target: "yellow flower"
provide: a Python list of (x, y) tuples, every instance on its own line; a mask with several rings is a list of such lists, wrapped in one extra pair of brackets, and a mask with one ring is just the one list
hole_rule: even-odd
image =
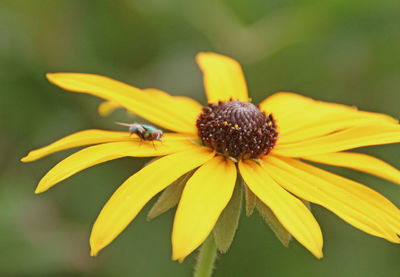
[(265, 99), (257, 107), (250, 103), (244, 76), (240, 66), (234, 59), (213, 53), (199, 53), (197, 61), (204, 75), (204, 84), (209, 104), (205, 107), (190, 98), (173, 96), (156, 89), (139, 89), (103, 76), (75, 73), (53, 73), (46, 75), (50, 82), (68, 91), (92, 94), (108, 101), (104, 113), (116, 107), (121, 106), (158, 126), (173, 132), (163, 134), (162, 142), (142, 141), (126, 132), (87, 130), (75, 133), (42, 148), (30, 152), (22, 161), (30, 162), (57, 151), (79, 146), (92, 145), (69, 156), (54, 167), (40, 181), (35, 193), (40, 193), (81, 170), (100, 163), (127, 156), (136, 157), (162, 156), (130, 177), (120, 186), (102, 209), (93, 227), (90, 239), (91, 254), (95, 255), (115, 239), (134, 218), (148, 201), (186, 173), (195, 171), (185, 184), (175, 215), (172, 236), (173, 258), (182, 260), (200, 245), (207, 238), (233, 194), (238, 170), (245, 183), (248, 214), (250, 214), (256, 199), (267, 206), (285, 229), (318, 258), (322, 257), (323, 238), (319, 225), (309, 209), (302, 200), (308, 201), (325, 207), (353, 226), (365, 232), (399, 244), (400, 224), (400, 210), (379, 193), (361, 184), (318, 168), (304, 161), (309, 161), (359, 170), (400, 184), (400, 172), (385, 162), (369, 155), (342, 151), (365, 146), (400, 142), (400, 128), (396, 120), (387, 115), (362, 111), (343, 105), (318, 101), (292, 93), (279, 92)]

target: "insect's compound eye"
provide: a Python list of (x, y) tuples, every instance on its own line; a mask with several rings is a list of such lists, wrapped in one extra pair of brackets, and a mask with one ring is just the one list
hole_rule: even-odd
[(157, 131), (157, 136), (156, 140), (161, 141), (162, 140), (163, 132), (160, 130)]
[(159, 132), (153, 132), (152, 135), (152, 139), (155, 140), (160, 140), (160, 136)]

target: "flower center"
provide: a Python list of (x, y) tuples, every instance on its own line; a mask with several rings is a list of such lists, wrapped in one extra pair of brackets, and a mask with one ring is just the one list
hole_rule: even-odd
[(223, 155), (236, 158), (249, 159), (255, 159), (267, 154), (272, 150), (278, 137), (277, 127), (272, 114), (267, 115), (260, 111), (254, 104), (240, 101), (229, 101), (227, 102), (220, 102), (217, 104), (209, 104), (203, 108), (203, 112), (198, 117), (196, 124), (198, 130), (198, 134), (204, 145), (212, 148)]

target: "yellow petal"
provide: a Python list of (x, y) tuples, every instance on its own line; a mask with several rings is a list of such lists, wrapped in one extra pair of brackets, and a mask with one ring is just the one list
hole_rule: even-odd
[(239, 170), (247, 185), (254, 194), (271, 209), (282, 225), (302, 244), (319, 259), (323, 256), (322, 251), (323, 242), (321, 230), (316, 220), (304, 203), (287, 192), (280, 186), (256, 163), (249, 161), (244, 162), (240, 160), (239, 165)]
[(385, 218), (383, 213), (372, 204), (366, 201), (357, 194), (344, 189), (332, 183), (325, 179), (320, 178), (297, 167), (298, 160), (277, 158), (270, 155), (264, 158), (265, 164), (263, 167), (280, 185), (290, 192), (305, 200), (321, 205), (330, 210), (347, 222), (359, 229), (372, 235), (384, 238), (392, 242), (400, 242), (396, 233)]
[[(125, 141), (132, 141), (137, 142), (139, 139), (136, 134), (132, 134), (132, 135), (127, 132), (121, 132), (98, 130), (86, 130), (74, 133), (56, 141), (56, 142), (41, 148), (32, 151), (26, 156), (21, 159), (22, 162), (31, 162), (39, 159), (56, 152), (64, 150), (81, 146), (97, 144), (110, 142)], [(174, 141), (183, 141), (189, 142), (191, 137), (187, 135), (182, 134), (170, 133), (164, 133), (162, 139), (163, 141), (168, 140), (169, 142)], [(144, 143), (150, 143), (149, 141)]]
[(345, 129), (359, 126), (365, 128), (369, 128), (374, 129), (376, 125), (394, 124), (388, 121), (384, 121), (368, 116), (364, 116), (362, 112), (355, 111), (354, 113), (346, 112), (342, 114), (338, 112), (324, 116), (319, 115), (315, 117), (320, 119), (318, 120), (305, 120), (301, 123), (297, 123), (291, 126), (290, 130), (286, 130), (285, 132), (281, 132), (279, 141), (280, 145), (298, 142), (312, 139), (336, 132)]
[[(202, 111), (202, 107), (203, 107), (200, 103), (193, 99), (188, 97), (180, 96), (172, 96), (158, 89), (149, 88), (147, 89), (141, 89), (147, 94), (151, 97), (161, 102), (170, 102), (172, 97), (176, 101), (182, 103), (181, 107), (184, 111), (187, 117), (191, 117), (193, 122), (196, 122), (197, 117)], [(103, 101), (98, 107), (98, 113), (104, 117), (109, 115), (116, 109), (123, 107), (121, 105), (113, 101)]]
[(301, 110), (310, 106), (315, 101), (312, 99), (295, 93), (287, 92), (277, 92), (266, 98), (259, 104), (260, 109), (269, 113), (273, 112), (277, 116), (280, 118), (283, 117), (288, 117), (292, 115), (296, 114), (296, 110)]
[(130, 136), (128, 132), (118, 132), (98, 130), (85, 130), (67, 136), (49, 145), (32, 151), (25, 157), (20, 160), (23, 162), (31, 162), (56, 152), (71, 148), (82, 146), (109, 142), (138, 140), (137, 135)]
[(208, 52), (202, 52), (197, 55), (196, 58), (198, 64), (203, 73), (204, 86), (208, 101), (208, 103), (218, 103), (218, 101), (228, 101), (232, 98), (234, 100), (248, 101), (248, 95), (246, 81), (241, 67), (239, 63), (233, 59), (219, 54)]
[(197, 115), (202, 112), (203, 105), (198, 102), (195, 100), (189, 97), (181, 96), (173, 96), (173, 98), (177, 101), (181, 101), (182, 104), (186, 105), (187, 108), (191, 110), (196, 114), (196, 119), (197, 117)]
[(188, 97), (180, 96), (172, 96), (161, 90), (152, 88), (147, 88), (142, 90), (152, 98), (155, 99), (161, 103), (165, 103), (174, 102), (179, 103), (179, 111), (176, 112), (182, 113), (185, 117), (185, 120), (195, 126), (196, 121), (198, 116), (202, 111), (202, 107), (203, 107), (200, 103), (193, 99)]
[(172, 98), (176, 101), (180, 101), (181, 103), (185, 105), (181, 107), (187, 110), (193, 110), (196, 115), (201, 112), (203, 105), (198, 102), (195, 100), (189, 97), (183, 96), (172, 96), (169, 94), (161, 90), (153, 88), (147, 88), (142, 90), (148, 94), (152, 97), (157, 97), (155, 98), (168, 101)]
[(116, 191), (108, 201), (100, 213), (93, 227), (90, 239), (91, 255), (97, 255), (98, 252), (114, 240), (136, 216), (142, 208), (151, 198), (185, 173), (205, 163), (213, 157), (215, 153), (204, 147), (197, 147), (190, 150), (169, 155), (161, 158), (148, 165), (125, 181)]
[(337, 152), (335, 153), (328, 153), (320, 155), (301, 157), (303, 159), (319, 163), (342, 167), (350, 168), (373, 175), (374, 175), (400, 185), (400, 171), (389, 164), (381, 160), (369, 155), (359, 153), (341, 152)]
[[(296, 120), (299, 122), (304, 118), (319, 120), (319, 116), (339, 112), (360, 113), (367, 117), (375, 118), (384, 121), (392, 123), (398, 123), (398, 120), (388, 115), (379, 113), (360, 111), (355, 107), (336, 103), (320, 101), (291, 92), (278, 92), (268, 97), (259, 104), (261, 110), (271, 113), (280, 118)], [(316, 112), (318, 112), (318, 116), (316, 116)]]
[(280, 132), (283, 134), (292, 128), (300, 124), (308, 123), (313, 120), (318, 119), (322, 116), (327, 114), (341, 112), (355, 109), (353, 108), (342, 105), (322, 102), (318, 102), (310, 98), (302, 96), (301, 95), (289, 92), (278, 92), (268, 97), (263, 101), (259, 105), (260, 110), (264, 111), (267, 113), (272, 113), (277, 121)]
[(175, 101), (173, 97), (162, 97), (161, 100), (153, 95), (146, 93), (139, 89), (121, 82), (102, 76), (93, 74), (73, 73), (48, 73), (46, 76), (50, 82), (64, 89), (75, 92), (86, 93), (114, 102), (122, 106), (157, 125), (176, 132), (196, 134), (197, 133), (193, 119), (190, 114), (185, 114), (184, 109), (185, 104), (180, 101)]
[(101, 116), (105, 117), (110, 115), (113, 111), (119, 108), (121, 108), (121, 105), (113, 101), (103, 101), (98, 107), (98, 112)]
[(395, 205), (382, 195), (370, 188), (354, 181), (332, 173), (302, 162), (296, 160), (292, 162), (299, 168), (312, 174), (328, 181), (338, 187), (348, 192), (357, 196), (376, 208), (383, 218), (385, 218), (394, 231), (398, 234), (400, 234), (400, 211)]
[(172, 237), (173, 255), (174, 260), (183, 259), (199, 246), (207, 237), (212, 230), (219, 216), (231, 198), (235, 186), (236, 176), (236, 168), (234, 164), (231, 160), (218, 156), (209, 161), (199, 168), (189, 180), (185, 187), (175, 215)]
[[(282, 139), (287, 139), (283, 136), (296, 130), (308, 130), (310, 126), (321, 125), (328, 123), (332, 124), (335, 116), (338, 116), (337, 121), (355, 119), (374, 120), (378, 121), (382, 124), (394, 124), (398, 122), (397, 120), (387, 115), (383, 114), (362, 111), (358, 111), (356, 108), (340, 104), (318, 101), (290, 92), (280, 92), (272, 95), (261, 102), (259, 106), (261, 110), (267, 113), (272, 113), (277, 122)], [(345, 123), (337, 123), (336, 128), (340, 128), (342, 126), (351, 126), (351, 122)], [(334, 125), (329, 128), (334, 128)]]
[(85, 148), (71, 155), (56, 165), (41, 179), (35, 192), (40, 193), (45, 191), (59, 182), (71, 176), (76, 173), (94, 165), (108, 161), (128, 156), (137, 157), (147, 157), (164, 155), (192, 148), (199, 148), (191, 143), (168, 141), (168, 139), (162, 143), (164, 144), (156, 143), (158, 144), (153, 146), (150, 142), (142, 143), (139, 140), (135, 141), (130, 141), (106, 143)]
[(301, 142), (278, 145), (272, 150), (275, 155), (294, 157), (310, 156), (342, 151), (365, 146), (387, 144), (400, 142), (400, 125), (378, 125), (373, 128), (366, 126), (360, 126), (338, 132), (318, 138), (307, 140)]

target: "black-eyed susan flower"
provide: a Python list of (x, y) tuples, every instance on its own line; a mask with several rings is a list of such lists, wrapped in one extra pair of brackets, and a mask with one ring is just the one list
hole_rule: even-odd
[[(311, 165), (307, 161), (359, 170), (400, 184), (400, 172), (385, 162), (369, 155), (345, 151), (360, 147), (400, 142), (400, 128), (397, 121), (388, 115), (362, 111), (343, 105), (318, 101), (292, 93), (282, 92), (274, 94), (256, 106), (250, 102), (244, 76), (240, 65), (233, 59), (213, 53), (199, 53), (197, 61), (204, 75), (204, 84), (208, 102), (206, 107), (187, 97), (175, 97), (157, 89), (139, 89), (103, 76), (77, 73), (54, 73), (46, 75), (50, 82), (68, 91), (92, 94), (108, 101), (101, 108), (105, 114), (115, 107), (122, 107), (171, 132), (164, 133), (162, 143), (151, 141), (140, 141), (137, 136), (124, 132), (87, 130), (72, 134), (45, 147), (30, 152), (22, 161), (29, 162), (55, 152), (74, 147), (91, 145), (66, 158), (54, 167), (40, 180), (36, 193), (41, 193), (77, 172), (100, 163), (123, 157), (160, 157), (127, 179), (115, 192), (102, 209), (93, 227), (90, 239), (91, 254), (95, 255), (114, 240), (136, 216), (147, 202), (160, 192), (164, 190), (148, 217), (153, 217), (178, 203), (173, 226), (172, 237), (173, 259), (181, 260), (203, 243), (213, 229), (219, 250), (225, 251), (229, 246), (237, 225), (240, 211), (243, 187), (245, 192), (247, 215), (257, 206), (284, 243), (292, 236), (318, 258), (322, 257), (323, 240), (320, 227), (306, 204), (311, 202), (325, 207), (353, 226), (365, 232), (395, 243), (400, 243), (400, 213), (398, 208), (382, 195), (364, 185)], [(243, 186), (237, 181), (238, 171), (243, 181)]]

